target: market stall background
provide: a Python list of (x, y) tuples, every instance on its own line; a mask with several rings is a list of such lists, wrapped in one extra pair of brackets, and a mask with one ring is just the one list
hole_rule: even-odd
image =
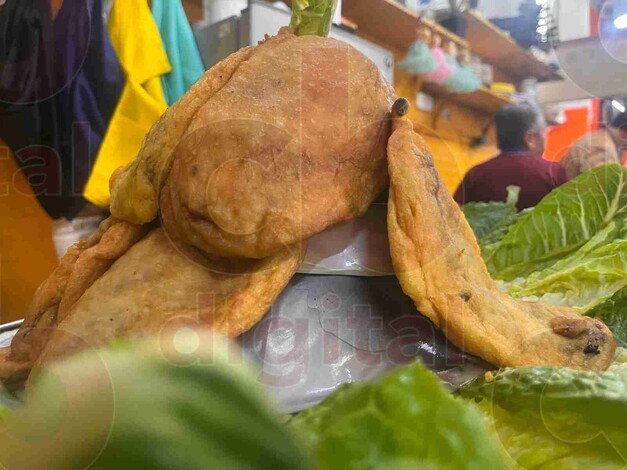
[[(318, 402), (343, 382), (372, 381), (345, 386), (329, 400), (292, 420), (289, 425), (303, 434), (319, 462), (331, 465), (348, 464), (383, 443), (371, 441), (373, 434), (367, 422), (390, 427), (396, 446), (405, 442), (419, 460), (425, 458), (429, 445), (417, 445), (411, 433), (422, 439), (428, 430), (429, 404), (440, 403), (438, 423), (449, 438), (468, 433), (451, 454), (464, 462), (498, 461), (497, 441), (487, 437), (477, 409), (444, 393), (439, 381), (419, 363), (442, 373), (439, 378), (455, 390), (470, 377), (481, 376), (460, 390), (464, 397), (482, 403), (478, 409), (493, 417), (497, 405), (496, 431), (510, 456), (522, 464), (557, 461), (558, 466), (567, 464), (572, 455), (578, 462), (620, 462), (624, 436), (619, 427), (625, 410), (622, 395), (617, 401), (615, 392), (624, 391), (624, 380), (617, 373), (625, 353), (618, 353), (611, 371), (596, 374), (556, 368), (522, 368), (483, 374), (488, 365), (467, 356), (448, 343), (426, 318), (416, 315), (412, 302), (403, 295), (394, 276), (369, 278), (369, 274), (391, 271), (389, 260), (372, 255), (367, 248), (384, 245), (384, 230), (378, 224), (383, 207), (375, 204), (371, 222), (367, 217), (335, 227), (315, 240), (308, 259), (275, 304), (267, 318), (239, 340), (246, 356), (262, 364), (256, 379), (280, 402), (282, 412), (298, 411)], [(553, 193), (531, 212), (515, 213), (515, 188), (507, 202), (464, 207), (464, 212), (476, 235), (490, 272), (512, 296), (569, 306), (604, 320), (614, 332), (617, 342), (625, 344), (623, 321), (625, 282), (625, 170), (615, 165), (592, 170)], [(426, 91), (432, 99), (416, 94), (415, 107), (434, 106), (430, 112), (422, 109), (410, 116), (419, 127), (422, 113), (430, 114), (421, 131), (433, 140), (455, 141), (466, 126), (444, 139), (438, 131), (452, 121), (456, 108), (465, 119), (470, 115), (486, 117), (511, 99), (488, 87), (463, 95), (432, 85), (425, 86), (418, 77), (405, 77), (410, 93)], [(610, 445), (569, 446), (562, 442), (563, 428), (555, 435), (543, 434), (537, 420), (555, 424), (563, 418), (562, 404), (570, 405), (568, 419), (592, 419), (592, 425), (602, 426)], [(115, 369), (127, 361), (147, 360), (143, 354), (129, 353), (128, 345), (116, 344), (110, 352)], [(415, 17), (407, 10), (399, 11), (462, 48), (472, 46), (426, 20)], [(515, 444), (542, 437), (542, 451), (533, 456)], [(540, 395), (558, 408), (556, 417), (535, 405)], [(393, 433), (403, 427), (390, 426), (390, 419), (399, 423), (414, 421), (422, 426), (409, 426), (411, 432)], [(502, 34), (478, 16), (468, 21), (497, 34)], [(378, 380), (388, 372), (418, 357), (423, 360)], [(586, 417), (584, 400), (590, 401), (601, 411)], [(441, 464), (451, 464), (448, 452), (430, 457)], [(359, 31), (359, 24), (352, 19), (339, 20), (347, 28)], [(333, 443), (350, 446), (354, 453), (333, 451)], [(537, 430), (520, 432), (532, 415)], [(129, 391), (138, 382), (123, 372)], [(399, 455), (382, 453), (373, 459), (398, 459)], [(114, 432), (109, 452), (122, 442)], [(329, 250), (329, 241), (335, 241), (344, 251)], [(522, 420), (517, 414), (522, 405), (529, 412)], [(555, 72), (538, 65), (549, 80)], [(0, 341), (9, 342), (11, 331), (0, 335)], [(464, 141), (459, 144), (476, 148), (477, 137), (469, 144)], [(166, 399), (162, 412), (173, 412)], [(151, 373), (151, 367), (138, 367), (139, 371)], [(515, 64), (502, 65), (513, 73)], [(128, 404), (122, 419), (129, 419)], [(438, 443), (438, 433), (428, 435)], [(481, 136), (490, 138), (485, 126)], [(307, 276), (314, 271), (326, 276)], [(536, 60), (525, 54), (523, 61)], [(195, 387), (183, 387), (192, 394)], [(395, 74), (398, 87), (400, 73)]]
[[(453, 192), (468, 169), (496, 154), (490, 122), (494, 112), (510, 100), (485, 87), (470, 95), (455, 95), (433, 85), (424, 87), (416, 77), (409, 76), (397, 67), (394, 73), (397, 93), (408, 98), (414, 105), (411, 117), (427, 140), (436, 157), (436, 164), (444, 182)], [(55, 226), (36, 201), (27, 179), (18, 169), (10, 148), (2, 144), (0, 162), (5, 195), (0, 202), (2, 268), (0, 272), (0, 322), (21, 318), (37, 286), (54, 268), (60, 249), (55, 252), (52, 234)], [(494, 66), (495, 79), (517, 83), (526, 78), (555, 78), (549, 68), (533, 58), (510, 38), (484, 19), (480, 12), (469, 12), (464, 15), (468, 23), (466, 38), (457, 37), (428, 20), (422, 20), (430, 28), (459, 45), (469, 47), (472, 53), (484, 58), (487, 63)], [(417, 11), (409, 9), (419, 5), (402, 5), (391, 0), (376, 0), (358, 1), (344, 0), (338, 22), (350, 33), (356, 33), (392, 52), (398, 63), (414, 40), (419, 23)], [(595, 125), (594, 105), (579, 101), (573, 111), (567, 111), (568, 125), (552, 129), (549, 134), (547, 159), (559, 159), (567, 145)], [(222, 20), (233, 15), (246, 6), (246, 1), (220, 1), (184, 0), (182, 4), (190, 24), (197, 31), (213, 20)], [(562, 40), (594, 34), (594, 10), (573, 4), (568, 11), (569, 21), (560, 21)], [(517, 5), (511, 4), (508, 11), (485, 0), (478, 5), (489, 15), (515, 17)], [(55, 0), (51, 2), (53, 17), (57, 15), (64, 2)], [(573, 15), (579, 15), (578, 21), (573, 21)], [(103, 2), (106, 9), (112, 2)], [(562, 8), (559, 14), (566, 15)]]

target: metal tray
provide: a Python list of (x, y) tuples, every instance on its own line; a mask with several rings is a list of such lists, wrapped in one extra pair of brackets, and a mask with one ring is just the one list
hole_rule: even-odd
[[(237, 340), (247, 358), (259, 365), (260, 370), (257, 379), (279, 405), (282, 411), (289, 413), (300, 411), (321, 401), (345, 382), (377, 379), (398, 367), (419, 359), (453, 389), (490, 369), (483, 361), (465, 354), (448, 342), (426, 317), (417, 314), (414, 304), (402, 291), (397, 279), (391, 276), (372, 277), (296, 274), (267, 314), (257, 326)], [(8, 346), (21, 321), (0, 326), (0, 347)], [(16, 401), (5, 393), (3, 402)]]
[[(10, 344), (12, 339), (19, 327), (23, 322), (23, 320), (16, 321), (0, 325), (0, 348), (8, 347)], [(21, 402), (21, 395), (20, 390), (13, 394), (8, 392), (0, 382), (0, 405), (2, 405), (11, 408), (16, 408), (20, 406)]]
[(20, 327), (24, 320), (19, 320), (0, 325), (0, 334), (5, 333), (13, 332), (17, 330)]

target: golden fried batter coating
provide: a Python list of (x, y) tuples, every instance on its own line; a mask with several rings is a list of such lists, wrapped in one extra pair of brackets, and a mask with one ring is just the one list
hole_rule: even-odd
[(267, 311), (293, 275), (302, 260), (303, 252), (299, 250), (283, 250), (274, 256), (263, 260), (249, 260), (247, 273), (241, 273), (239, 267), (235, 274), (227, 272), (228, 266), (215, 264), (196, 249), (186, 249), (183, 253), (169, 238), (160, 227), (154, 230), (136, 244), (90, 287), (79, 299), (53, 333), (37, 365), (42, 365), (52, 360), (70, 355), (88, 347), (98, 348), (107, 346), (115, 340), (153, 335), (184, 325), (210, 327), (215, 331), (233, 337), (238, 336), (256, 324)]
[(209, 71), (174, 104), (164, 114), (155, 124), (146, 137), (137, 158), (126, 167), (117, 169), (110, 181), (111, 195), (110, 210), (112, 214), (120, 219), (139, 224), (145, 224), (157, 218), (159, 193), (169, 172), (174, 155), (173, 150), (186, 132), (189, 125), (202, 105), (212, 96), (225, 85), (241, 62), (249, 57), (253, 50), (252, 46), (240, 50), (218, 64)]
[(605, 370), (611, 362), (616, 346), (611, 333), (601, 321), (582, 316), (569, 309), (542, 304), (517, 301), (498, 291), (484, 264), (475, 238), (461, 211), (440, 181), (431, 156), (421, 137), (414, 132), (411, 122), (405, 119), (396, 119), (388, 146), (388, 159), (390, 182), (388, 225), (392, 260), (403, 290), (415, 303), (419, 311), (430, 318), (455, 345), (498, 366), (557, 365), (582, 369)]
[[(394, 93), (373, 63), (347, 44), (331, 39), (314, 36), (297, 37), (285, 30), (279, 35), (254, 48), (236, 54), (208, 72), (190, 92), (184, 103), (178, 102), (153, 129), (136, 161), (113, 177), (112, 214), (132, 222), (147, 222), (156, 216), (157, 201), (161, 206), (163, 226), (171, 236), (215, 256), (251, 258), (262, 258), (309, 237), (338, 222), (361, 215), (388, 184), (385, 160), (385, 148), (390, 130), (389, 113)], [(186, 102), (193, 99), (193, 107)]]
[(10, 348), (0, 350), (0, 378), (15, 377), (28, 372), (45, 347), (54, 328), (65, 319), (72, 307), (88, 288), (119, 258), (144, 235), (147, 228), (112, 218), (103, 221), (95, 233), (71, 247), (61, 260), (59, 265), (37, 290), (24, 322), (14, 338)]
[[(315, 36), (298, 37), (284, 31), (254, 48), (244, 48), (210, 70), (184, 97), (167, 111), (146, 138), (136, 161), (112, 175), (111, 218), (103, 223), (97, 233), (70, 249), (50, 278), (39, 288), (27, 317), (9, 349), (0, 350), (0, 379), (23, 379), (32, 368), (88, 348), (101, 348), (121, 339), (173, 333), (185, 325), (205, 327), (229, 336), (239, 336), (258, 322), (290, 280), (303, 259), (306, 239), (334, 224), (363, 214), (390, 182), (388, 222), (391, 255), (400, 284), (419, 309), (458, 346), (498, 366), (557, 365), (596, 370), (607, 369), (616, 347), (611, 333), (602, 322), (581, 316), (570, 309), (517, 301), (498, 291), (487, 271), (471, 228), (439, 179), (430, 154), (410, 122), (401, 118), (390, 120), (393, 92), (370, 61), (345, 43)], [(397, 117), (407, 112), (408, 102), (399, 99), (393, 109)], [(146, 232), (160, 213), (162, 226)]]

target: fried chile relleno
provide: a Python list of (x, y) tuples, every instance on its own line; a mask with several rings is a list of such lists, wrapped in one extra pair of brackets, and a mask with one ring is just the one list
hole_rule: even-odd
[(605, 370), (611, 362), (616, 347), (611, 333), (601, 321), (582, 316), (573, 310), (539, 303), (518, 301), (499, 291), (487, 271), (474, 235), (459, 208), (440, 181), (431, 156), (420, 136), (416, 134), (410, 121), (396, 117), (388, 147), (388, 160), (390, 179), (390, 196), (388, 208), (388, 230), (393, 263), (404, 292), (413, 299), (419, 311), (430, 318), (454, 344), (498, 366), (559, 365), (582, 369)]
[[(294, 36), (286, 31), (255, 48), (243, 49), (212, 69), (152, 128), (136, 161), (112, 176), (112, 217), (95, 236), (69, 251), (57, 270), (40, 288), (29, 315), (9, 350), (0, 351), (0, 376), (6, 379), (24, 378), (34, 364), (41, 365), (89, 347), (104, 347), (116, 339), (156, 334), (178, 318), (195, 318), (198, 324), (235, 337), (253, 326), (279, 295), (302, 261), (307, 238), (336, 223), (361, 215), (385, 188), (390, 180), (388, 230), (395, 271), (406, 294), (456, 345), (497, 365), (560, 365), (596, 370), (606, 369), (616, 348), (611, 334), (602, 322), (582, 317), (570, 309), (517, 301), (499, 292), (486, 269), (473, 233), (440, 180), (429, 152), (405, 116), (410, 106), (405, 98), (392, 103), (392, 92), (373, 64), (349, 46), (330, 39)], [(199, 295), (213, 299), (208, 305), (198, 303)]]
[[(242, 49), (208, 71), (153, 127), (135, 161), (111, 177), (113, 220), (139, 235), (119, 246), (130, 253), (99, 267), (76, 263), (71, 253), (60, 264), (80, 274), (67, 288), (63, 285), (69, 277), (58, 271), (45, 283), (11, 349), (0, 353), (0, 376), (15, 377), (18, 370), (24, 375), (36, 363), (70, 354), (86, 347), (105, 347), (112, 338), (134, 337), (152, 333), (181, 310), (192, 314), (192, 300), (198, 295), (222, 297), (212, 315), (201, 315), (201, 323), (235, 337), (254, 325), (293, 275), (302, 257), (306, 238), (334, 224), (363, 214), (388, 184), (385, 160), (393, 92), (372, 62), (344, 42), (312, 36), (298, 37), (286, 30), (256, 47)], [(45, 306), (57, 303), (67, 289), (77, 293), (75, 306), (64, 310), (63, 320)], [(138, 241), (158, 221), (162, 227)], [(181, 275), (173, 275), (167, 266), (179, 266)], [(194, 269), (201, 258), (206, 270)], [(96, 239), (96, 250), (103, 247)]]
[(280, 34), (258, 46), (238, 52), (208, 72), (190, 92), (167, 112), (148, 137), (136, 161), (113, 177), (111, 211), (116, 217), (136, 223), (145, 223), (156, 217), (159, 207), (164, 228), (171, 236), (218, 257), (263, 258), (313, 235), (336, 223), (362, 215), (388, 184), (385, 159), (393, 92), (374, 64), (344, 42), (316, 36), (298, 37), (283, 29)]

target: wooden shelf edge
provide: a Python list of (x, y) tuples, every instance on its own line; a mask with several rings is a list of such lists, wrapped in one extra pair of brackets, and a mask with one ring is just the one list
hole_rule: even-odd
[(420, 16), (416, 13), (393, 0), (342, 0), (342, 15), (352, 22), (358, 25), (358, 33), (377, 39), (381, 43), (403, 52), (417, 39), (418, 28), (422, 24), (432, 29), (438, 34), (455, 43), (462, 48), (469, 48), (468, 42), (434, 22)]
[(504, 32), (476, 11), (465, 12), (465, 16), (469, 23), (468, 31), (470, 35), (465, 39), (454, 34), (435, 22), (421, 17), (416, 13), (393, 0), (342, 0), (342, 15), (356, 25), (358, 34), (374, 39), (379, 43), (389, 48), (403, 52), (417, 39), (418, 28), (423, 24), (431, 28), (437, 33), (461, 47), (469, 49), (484, 61), (517, 81), (527, 78), (536, 78), (540, 80), (551, 80), (561, 78), (553, 69), (536, 58), (530, 52), (525, 50)]
[(469, 49), (470, 45), (467, 40), (458, 36), (439, 24), (429, 19), (418, 16), (417, 18), (419, 23), (429, 28), (446, 39), (455, 43), (463, 48)]
[[(477, 11), (471, 10), (464, 13), (468, 23), (468, 38), (470, 45), (470, 50), (488, 63), (519, 80), (527, 78), (536, 78), (540, 80), (555, 80), (561, 78), (559, 74), (548, 65), (538, 59), (530, 52), (524, 49), (512, 38)], [(497, 57), (499, 51), (501, 56)], [(478, 38), (473, 40), (473, 36)]]
[(502, 107), (514, 103), (511, 99), (496, 93), (485, 87), (475, 92), (466, 94), (454, 93), (439, 85), (433, 84), (423, 84), (421, 91), (425, 93), (441, 99), (448, 100), (459, 105), (487, 114), (494, 114), (499, 111)]

